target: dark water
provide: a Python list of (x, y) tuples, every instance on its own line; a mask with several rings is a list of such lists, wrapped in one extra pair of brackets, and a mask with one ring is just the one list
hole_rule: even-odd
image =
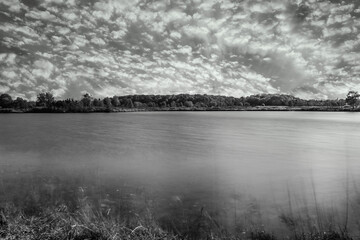
[[(331, 209), (341, 217), (347, 201), (357, 201), (357, 186), (360, 182), (360, 115), (356, 113), (276, 112), (161, 112), (157, 113), (83, 114), (0, 114), (0, 176), (1, 201), (21, 204), (26, 199), (43, 204), (57, 204), (60, 200), (78, 196), (79, 191), (90, 196), (99, 202), (113, 198), (127, 191), (134, 199), (145, 192), (158, 203), (155, 207), (160, 218), (177, 212), (173, 209), (180, 207), (193, 211), (203, 208), (215, 215), (226, 225), (261, 223), (276, 228), (281, 213), (306, 207), (311, 209), (315, 205)], [(29, 190), (39, 191), (36, 196), (29, 197)]]

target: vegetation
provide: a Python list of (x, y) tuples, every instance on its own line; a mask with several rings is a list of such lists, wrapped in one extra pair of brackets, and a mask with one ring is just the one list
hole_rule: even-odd
[[(0, 209), (0, 239), (6, 240), (15, 239), (31, 239), (38, 240), (53, 239), (98, 240), (143, 239), (153, 240), (157, 239), (172, 240), (222, 239), (237, 240), (275, 240), (280, 239), (303, 240), (354, 240), (346, 230), (334, 225), (331, 218), (329, 218), (331, 212), (322, 211), (318, 217), (310, 218), (311, 210), (307, 209), (296, 212), (291, 210), (280, 214), (279, 219), (289, 229), (281, 237), (271, 232), (267, 232), (261, 224), (253, 222), (247, 226), (239, 226), (234, 231), (230, 231), (222, 226), (203, 207), (197, 212), (190, 215), (180, 214), (164, 220), (158, 220), (150, 199), (146, 199), (144, 205), (138, 206), (132, 202), (124, 202), (125, 196), (121, 196), (123, 200), (112, 201), (104, 199), (98, 199), (101, 204), (97, 205), (96, 201), (92, 201), (82, 193), (77, 196), (75, 209), (63, 203), (50, 207), (38, 207), (36, 200), (21, 207), (10, 203)], [(36, 212), (31, 212), (31, 208), (35, 208)], [(134, 199), (133, 201), (144, 200), (142, 199)], [(322, 223), (318, 222), (319, 218)]]
[[(2, 213), (3, 218), (9, 217), (9, 220), (4, 220), (0, 226), (0, 237), (5, 240), (16, 239), (31, 239), (38, 240), (59, 239), (104, 240), (143, 239), (156, 240), (160, 239), (167, 240), (180, 240), (189, 239), (193, 240), (202, 239), (211, 239), (218, 240), (222, 239), (235, 240), (275, 240), (280, 239), (269, 233), (262, 231), (256, 231), (247, 233), (233, 234), (226, 232), (218, 232), (211, 230), (206, 226), (209, 221), (200, 215), (200, 222), (193, 224), (191, 231), (184, 235), (181, 235), (163, 230), (152, 222), (143, 222), (139, 221), (138, 225), (133, 228), (127, 227), (122, 223), (95, 212), (82, 212), (70, 213), (65, 206), (61, 206), (55, 209), (47, 210), (39, 216), (31, 217), (22, 214), (22, 213), (9, 209)], [(332, 231), (329, 232), (305, 233), (284, 238), (284, 239), (303, 240), (354, 240), (349, 235), (338, 232)]]
[(185, 240), (209, 239), (250, 240), (275, 240), (279, 239), (304, 240), (351, 240), (356, 238), (360, 232), (360, 223), (358, 219), (360, 212), (360, 192), (356, 186), (349, 188), (349, 193), (355, 193), (347, 201), (349, 210), (346, 214), (338, 209), (324, 207), (315, 201), (315, 206), (307, 201), (300, 205), (301, 200), (289, 191), (288, 207), (285, 203), (273, 214), (271, 222), (278, 222), (277, 230), (267, 226), (268, 222), (262, 217), (264, 213), (255, 199), (236, 198), (238, 202), (227, 203), (238, 205), (238, 209), (230, 209), (238, 214), (232, 220), (233, 212), (229, 215), (225, 214), (226, 219), (222, 219), (216, 209), (204, 206), (193, 207), (193, 202), (187, 205), (185, 199), (168, 199), (155, 192), (149, 192), (145, 188), (121, 183), (114, 185), (102, 183), (107, 179), (96, 177), (93, 173), (89, 175), (79, 173), (74, 177), (75, 170), (65, 171), (58, 174), (51, 172), (39, 174), (23, 173), (22, 178), (14, 174), (10, 167), (0, 178), (0, 239), (4, 240), (17, 239), (32, 239), (37, 240), (54, 239), (105, 239), (113, 240), (128, 239), (143, 239), (156, 240), (160, 239)]
[[(354, 91), (350, 91), (347, 96), (346, 100), (342, 99), (330, 100), (305, 100), (290, 95), (278, 94), (260, 94), (237, 98), (228, 96), (202, 95), (198, 94), (158, 95), (135, 95), (107, 97), (102, 99), (98, 98), (94, 98), (88, 94), (84, 94), (80, 100), (71, 99), (59, 100), (55, 100), (52, 94), (48, 92), (38, 94), (36, 102), (26, 100), (18, 97), (14, 101), (11, 96), (5, 93), (0, 95), (0, 112), (105, 112), (128, 111), (179, 111), (184, 110), (205, 111), (228, 110), (306, 110), (333, 111), (356, 110), (358, 99), (360, 95)], [(352, 109), (346, 108), (351, 105)]]
[(357, 93), (359, 92), (353, 91), (349, 91), (349, 93), (347, 95), (346, 100), (345, 100), (347, 104), (353, 107), (353, 110), (358, 104), (358, 100), (360, 96), (360, 94)]
[[(13, 209), (7, 209), (2, 212), (3, 221), (0, 225), (0, 235), (1, 239), (32, 239), (36, 240), (55, 239), (74, 239), (109, 240), (132, 239), (162, 239), (166, 240), (189, 239), (232, 239), (275, 240), (274, 236), (262, 231), (246, 234), (236, 235), (225, 232), (218, 232), (210, 229), (207, 225), (210, 220), (199, 214), (199, 220), (192, 225), (188, 232), (183, 235), (179, 235), (173, 232), (162, 230), (153, 220), (145, 219), (139, 219), (137, 226), (129, 227), (115, 219), (91, 210), (87, 211), (80, 211), (73, 213), (69, 212), (66, 206), (61, 206), (55, 209), (47, 210), (39, 216), (27, 216)], [(331, 238), (316, 238), (326, 240)]]

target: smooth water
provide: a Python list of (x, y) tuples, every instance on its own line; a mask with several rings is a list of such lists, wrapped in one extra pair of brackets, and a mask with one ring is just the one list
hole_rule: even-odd
[[(155, 206), (160, 218), (174, 212), (173, 208), (180, 206), (195, 211), (203, 208), (216, 215), (229, 225), (245, 221), (243, 217), (253, 211), (261, 216), (246, 221), (274, 222), (282, 212), (298, 208), (317, 205), (341, 211), (345, 206), (344, 201), (355, 197), (360, 179), (360, 115), (356, 113), (296, 112), (143, 112), (139, 113), (87, 114), (0, 114), (0, 201), (20, 204), (27, 199), (36, 202), (57, 204), (60, 198), (70, 202), (79, 190), (89, 194), (94, 200), (109, 199), (127, 188), (138, 189), (129, 195), (134, 196), (142, 191), (149, 193), (159, 204)], [(29, 195), (29, 189), (36, 190), (39, 184), (44, 185), (36, 196)]]

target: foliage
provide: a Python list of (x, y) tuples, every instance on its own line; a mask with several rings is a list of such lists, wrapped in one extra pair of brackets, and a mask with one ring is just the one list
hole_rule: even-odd
[[(260, 229), (253, 229), (245, 232), (243, 231), (238, 233), (225, 230), (203, 209), (187, 221), (177, 222), (177, 219), (169, 219), (166, 224), (157, 221), (154, 217), (155, 214), (148, 208), (141, 214), (136, 214), (134, 221), (130, 222), (113, 215), (108, 211), (101, 211), (91, 204), (87, 198), (83, 197), (78, 199), (79, 207), (73, 212), (65, 203), (52, 207), (42, 208), (39, 214), (35, 215), (26, 213), (13, 205), (6, 205), (6, 207), (0, 209), (0, 239), (6, 240), (15, 239), (32, 239), (36, 240), (55, 239), (101, 239), (105, 240), (110, 239), (116, 240), (125, 239), (146, 239), (153, 240), (157, 239), (170, 240), (195, 240), (208, 239), (219, 240), (223, 239), (236, 240), (274, 240), (278, 239), (301, 240), (353, 240), (353, 238), (346, 233), (332, 230), (328, 231), (322, 231), (298, 232), (292, 236), (287, 234), (286, 238), (279, 238), (273, 234)], [(178, 220), (183, 220), (181, 213)]]
[(358, 101), (360, 95), (356, 92), (350, 91), (346, 99), (324, 100), (305, 100), (290, 95), (280, 94), (260, 94), (237, 98), (229, 96), (192, 94), (164, 95), (133, 95), (106, 97), (102, 99), (93, 97), (87, 93), (82, 96), (81, 100), (70, 99), (60, 100), (55, 100), (53, 95), (48, 92), (38, 94), (36, 104), (37, 108), (34, 108), (33, 103), (18, 97), (14, 102), (9, 94), (0, 94), (0, 107), (5, 108), (10, 108), (33, 112), (42, 112), (46, 111), (55, 112), (93, 112), (116, 111), (125, 111), (150, 110), (237, 110), (267, 106), (268, 110), (272, 107), (291, 107), (312, 110), (330, 109), (331, 110), (341, 109), (346, 103), (355, 107)]
[(12, 103), (13, 103), (12, 98), (9, 94), (3, 93), (5, 94), (1, 94), (0, 97), (0, 107), (5, 108), (11, 107)]
[(44, 93), (42, 93), (38, 94), (37, 99), (37, 105), (40, 106), (44, 106), (45, 108), (49, 108), (53, 105), (54, 101), (54, 98), (52, 94), (48, 92)]
[(84, 107), (87, 108), (91, 107), (92, 101), (93, 101), (91, 96), (89, 95), (91, 94), (86, 93), (85, 95), (84, 93), (82, 100), (81, 100)]
[(120, 102), (118, 97), (116, 96), (114, 96), (111, 100), (111, 104), (115, 107), (119, 107), (120, 106)]
[(356, 91), (349, 91), (345, 100), (347, 104), (348, 104), (354, 108), (355, 108), (356, 105), (358, 105), (358, 100), (360, 96), (360, 94)]
[(111, 99), (107, 97), (105, 98), (104, 98), (103, 102), (107, 110), (111, 109), (112, 105), (111, 103)]

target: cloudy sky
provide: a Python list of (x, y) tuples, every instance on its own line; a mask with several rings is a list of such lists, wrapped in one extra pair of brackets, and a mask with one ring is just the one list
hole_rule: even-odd
[(350, 89), (360, 90), (360, 1), (314, 0), (110, 0), (0, 0), (0, 92), (31, 99), (39, 92), (50, 91), (58, 98), (80, 98), (82, 93), (87, 92), (97, 97), (133, 94), (160, 94), (199, 93), (229, 95), (237, 97), (260, 93), (285, 93), (304, 98), (343, 98)]

